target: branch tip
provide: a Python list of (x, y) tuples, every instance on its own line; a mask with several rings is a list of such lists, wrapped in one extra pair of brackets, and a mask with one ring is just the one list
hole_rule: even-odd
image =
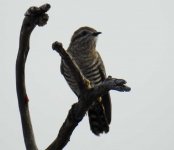
[(47, 12), (51, 7), (51, 5), (47, 3), (48, 4), (45, 4), (39, 7), (33, 6), (28, 9), (24, 15), (27, 16), (34, 16), (43, 14)]
[(62, 43), (61, 43), (57, 41), (52, 44), (52, 49), (58, 52), (59, 52), (63, 49), (64, 51), (63, 47)]
[(39, 7), (42, 11), (42, 13), (44, 13), (48, 11), (51, 7), (51, 5), (47, 3)]

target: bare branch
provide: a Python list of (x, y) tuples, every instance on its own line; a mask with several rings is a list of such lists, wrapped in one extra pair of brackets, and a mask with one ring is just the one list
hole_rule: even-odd
[(30, 37), (31, 33), (36, 26), (36, 25), (41, 26), (45, 25), (47, 23), (48, 19), (48, 15), (44, 13), (47, 12), (49, 10), (50, 6), (49, 4), (45, 4), (40, 7), (30, 7), (25, 14), (25, 18), (24, 18), (20, 34), (20, 37), (18, 55), (16, 61), (16, 86), (18, 101), (21, 118), (22, 125), (24, 138), (25, 144), (27, 150), (36, 150), (38, 149), (36, 145), (34, 135), (30, 118), (30, 115), (28, 105), (28, 98), (25, 86), (25, 64), (29, 50), (29, 45)]
[(84, 76), (78, 67), (76, 63), (71, 57), (64, 49), (61, 43), (57, 42), (55, 42), (52, 47), (55, 50), (59, 53), (62, 58), (70, 68), (73, 75), (78, 82), (79, 85), (83, 86), (83, 89), (81, 89), (80, 94), (79, 100), (77, 103), (73, 104), (68, 114), (66, 119), (61, 128), (57, 137), (53, 142), (46, 150), (59, 150), (63, 149), (70, 139), (70, 135), (71, 136), (73, 131), (78, 124), (83, 118), (90, 106), (96, 99), (98, 97), (102, 95), (110, 90), (115, 90), (125, 92), (123, 91), (127, 92), (131, 90), (130, 87), (126, 86), (126, 81), (122, 79), (115, 79), (110, 76), (102, 83), (100, 85), (96, 86), (90, 85), (90, 83)]

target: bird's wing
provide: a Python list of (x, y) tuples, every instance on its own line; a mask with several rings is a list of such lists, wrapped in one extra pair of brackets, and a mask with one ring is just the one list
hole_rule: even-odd
[(61, 60), (60, 69), (61, 73), (64, 77), (72, 91), (78, 96), (79, 96), (79, 89), (76, 85), (75, 87), (73, 86), (74, 82), (74, 79), (72, 75), (70, 70), (63, 60)]
[[(111, 100), (109, 92), (108, 92), (102, 96), (102, 101), (105, 111), (105, 112), (107, 119), (107, 120), (110, 125), (111, 119)], [(100, 74), (103, 82), (106, 78), (106, 73), (104, 65), (102, 60), (98, 52), (98, 58), (100, 63), (99, 68)]]

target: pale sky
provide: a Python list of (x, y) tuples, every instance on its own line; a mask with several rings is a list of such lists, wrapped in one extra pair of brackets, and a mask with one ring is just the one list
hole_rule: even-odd
[(0, 18), (1, 22), (0, 35), (0, 69), (0, 119), (0, 149), (11, 150), (25, 150), (15, 87), (15, 62), (18, 49), (20, 28), (23, 20), (25, 11), (31, 6), (39, 6), (45, 3), (51, 4), (51, 8), (48, 13), (50, 17), (47, 25), (43, 27), (36, 27), (31, 37), (30, 48), (26, 66), (26, 86), (28, 95), (30, 100), (29, 104), (34, 131), (39, 150), (46, 148), (56, 137), (61, 126), (66, 117), (71, 105), (77, 101), (76, 97), (70, 89), (60, 72), (60, 56), (55, 52), (51, 48), (52, 43), (57, 40), (63, 43), (65, 49), (67, 48), (71, 37), (74, 31), (82, 26), (90, 26), (103, 33), (98, 38), (97, 48), (103, 59), (106, 68), (107, 74), (117, 78), (122, 78), (127, 80), (127, 84), (133, 89), (130, 93), (120, 93), (116, 91), (111, 91), (112, 107), (112, 120), (109, 133), (97, 137), (90, 131), (87, 115), (82, 121), (75, 130), (71, 136), (71, 140), (65, 148), (65, 150), (93, 150), (97, 149), (104, 150), (174, 150), (174, 107), (173, 96), (174, 72), (173, 68), (174, 60), (174, 1), (170, 0), (124, 0), (120, 1), (110, 0), (105, 1), (97, 0), (76, 0), (72, 1), (68, 0), (61, 1), (55, 0), (42, 1), (40, 0), (20, 1), (0, 0)]

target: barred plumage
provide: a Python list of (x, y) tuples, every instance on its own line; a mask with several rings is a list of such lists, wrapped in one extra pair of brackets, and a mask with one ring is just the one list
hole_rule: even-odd
[[(96, 45), (96, 39), (98, 34), (100, 34), (101, 33), (89, 27), (81, 27), (81, 28), (74, 32), (74, 34), (72, 37), (70, 45), (67, 51), (72, 57), (76, 62), (85, 77), (95, 85), (100, 84), (106, 77), (105, 70), (102, 59), (101, 58), (99, 54), (95, 49)], [(111, 121), (111, 107), (110, 96), (108, 92), (101, 97), (98, 98), (97, 101), (92, 104), (88, 111), (89, 120), (91, 129), (94, 134), (98, 135), (103, 132), (107, 133), (109, 130), (109, 125)], [(63, 60), (62, 59), (61, 66), (61, 71), (70, 87), (74, 92), (78, 97), (80, 93), (80, 92), (79, 88), (73, 76), (72, 75), (70, 70)]]

